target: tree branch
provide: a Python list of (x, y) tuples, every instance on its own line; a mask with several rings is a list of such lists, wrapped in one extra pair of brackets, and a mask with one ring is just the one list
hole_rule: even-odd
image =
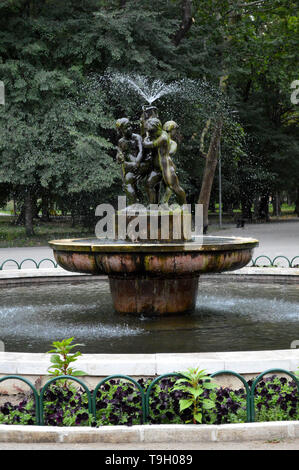
[(227, 15), (231, 13), (233, 11), (238, 8), (247, 8), (253, 6), (259, 6), (270, 0), (258, 0), (248, 3), (236, 4), (235, 8), (228, 11), (227, 11), (225, 15)]
[(174, 36), (173, 43), (174, 41), (175, 46), (178, 46), (182, 40), (186, 35), (190, 29), (194, 21), (194, 20), (192, 16), (192, 0), (182, 0), (182, 21), (179, 29)]
[(237, 6), (242, 8), (245, 7), (245, 8), (258, 5), (261, 4), (262, 4), (269, 1), (270, 0), (259, 0), (252, 2), (248, 3), (238, 4)]
[(204, 143), (205, 137), (210, 127), (211, 123), (211, 118), (209, 118), (206, 123), (201, 134), (200, 141), (200, 156), (206, 158), (207, 155), (204, 150)]

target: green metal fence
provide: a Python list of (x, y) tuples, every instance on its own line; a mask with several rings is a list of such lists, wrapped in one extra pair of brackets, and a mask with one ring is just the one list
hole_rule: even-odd
[[(278, 267), (278, 260), (284, 260), (284, 264), (287, 264), (287, 267), (291, 268), (295, 268), (299, 266), (299, 255), (296, 256), (290, 259), (288, 257), (281, 255), (277, 256), (272, 259), (269, 257), (265, 255), (260, 255), (254, 259), (253, 257), (251, 266), (254, 267), (267, 266), (272, 267)], [(258, 264), (258, 260), (261, 263), (261, 260), (266, 260), (266, 264)]]
[[(251, 267), (275, 267), (279, 266), (279, 260), (282, 261), (283, 259), (283, 264), (290, 268), (295, 268), (299, 267), (299, 255), (295, 256), (291, 259), (285, 256), (281, 255), (275, 257), (271, 259), (268, 255), (260, 255), (257, 257), (251, 259)], [(47, 258), (37, 261), (31, 258), (27, 258), (19, 262), (14, 259), (7, 259), (3, 261), (0, 265), (0, 271), (4, 270), (4, 268), (8, 263), (12, 263), (19, 270), (23, 269), (25, 262), (27, 268), (33, 265), (34, 268), (39, 269), (42, 264), (46, 262), (50, 262), (53, 268), (57, 268), (58, 266), (53, 259)]]
[[(4, 266), (8, 264), (9, 263), (13, 263), (13, 265), (17, 267), (18, 270), (21, 270), (23, 266), (26, 262), (30, 262), (29, 266), (33, 266), (37, 269), (39, 269), (41, 265), (45, 262), (50, 262), (53, 267), (56, 268), (59, 266), (55, 263), (55, 261), (49, 258), (45, 258), (38, 262), (31, 258), (27, 258), (19, 262), (14, 259), (7, 259), (0, 264), (0, 271), (3, 270)], [(26, 267), (28, 268), (28, 263)]]
[[(167, 373), (159, 376), (152, 380), (145, 393), (144, 388), (132, 377), (124, 375), (112, 375), (105, 378), (97, 384), (92, 393), (85, 383), (79, 378), (67, 375), (63, 375), (52, 378), (44, 385), (40, 392), (34, 386), (29, 380), (17, 375), (10, 375), (0, 378), (0, 383), (12, 379), (19, 380), (27, 384), (33, 392), (35, 403), (35, 420), (37, 425), (44, 425), (44, 406), (45, 394), (51, 384), (59, 380), (68, 380), (73, 381), (80, 385), (87, 394), (87, 403), (88, 411), (96, 420), (96, 402), (100, 387), (112, 379), (122, 379), (134, 385), (137, 389), (140, 395), (140, 403), (141, 407), (140, 424), (145, 424), (150, 422), (150, 402), (152, 390), (162, 379), (171, 377), (184, 378), (184, 375), (180, 373)], [(221, 370), (211, 374), (210, 377), (213, 378), (222, 375), (230, 375), (239, 379), (243, 385), (246, 393), (246, 422), (255, 422), (255, 398), (257, 385), (264, 376), (270, 374), (284, 374), (289, 376), (295, 383), (297, 387), (297, 392), (299, 397), (299, 378), (291, 372), (284, 369), (268, 369), (257, 376), (250, 387), (244, 377), (236, 372), (228, 370)]]

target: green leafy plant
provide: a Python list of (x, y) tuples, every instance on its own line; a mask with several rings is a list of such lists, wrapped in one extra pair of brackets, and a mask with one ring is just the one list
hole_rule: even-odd
[(72, 344), (74, 339), (73, 337), (68, 339), (64, 339), (61, 341), (53, 341), (52, 345), (54, 349), (47, 352), (50, 353), (54, 353), (50, 360), (52, 364), (48, 369), (50, 375), (57, 377), (61, 375), (69, 375), (74, 377), (88, 375), (83, 371), (75, 369), (69, 365), (74, 362), (83, 354), (79, 351), (72, 353), (71, 352), (75, 347), (82, 346), (82, 344)]
[(209, 398), (205, 398), (205, 391), (209, 391), (219, 387), (216, 383), (211, 381), (210, 377), (207, 375), (205, 370), (193, 369), (189, 368), (187, 372), (180, 373), (185, 377), (177, 380), (172, 390), (175, 391), (181, 391), (185, 393), (185, 397), (180, 399), (179, 403), (181, 412), (187, 409), (191, 409), (192, 415), (192, 420), (187, 420), (186, 423), (194, 422), (194, 424), (198, 423), (202, 423), (203, 415), (203, 411), (213, 409), (215, 406), (216, 395), (208, 394)]

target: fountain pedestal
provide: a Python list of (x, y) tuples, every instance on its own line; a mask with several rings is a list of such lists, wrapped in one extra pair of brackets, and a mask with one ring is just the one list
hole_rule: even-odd
[(188, 209), (180, 207), (174, 209), (166, 208), (148, 209), (142, 206), (138, 209), (138, 205), (133, 205), (128, 208), (117, 212), (114, 219), (115, 231), (115, 238), (121, 240), (122, 238), (130, 242), (140, 242), (161, 243), (161, 248), (163, 243), (172, 242), (176, 243), (190, 241), (192, 237), (191, 232), (192, 216)]
[(109, 276), (110, 287), (115, 310), (122, 313), (127, 313), (151, 315), (175, 314), (190, 311), (194, 309), (197, 295), (199, 275), (195, 275), (181, 278), (174, 277), (166, 278), (137, 277), (131, 278), (122, 278), (114, 276)]

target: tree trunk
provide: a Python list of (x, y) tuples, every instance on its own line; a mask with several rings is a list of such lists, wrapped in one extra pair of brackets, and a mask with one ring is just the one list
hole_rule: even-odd
[(259, 211), (259, 218), (267, 222), (269, 221), (269, 195), (267, 194), (265, 195), (263, 195), (260, 200)]
[(198, 204), (203, 204), (203, 227), (204, 233), (207, 233), (208, 225), (208, 212), (209, 206), (212, 187), (214, 179), (215, 171), (217, 166), (219, 150), (220, 145), (223, 122), (221, 117), (216, 124), (213, 133), (210, 143), (209, 149), (206, 157), (203, 177), (201, 189), (198, 201)]
[(192, 0), (182, 0), (182, 21), (178, 30), (174, 36), (173, 43), (174, 41), (175, 46), (178, 46), (186, 35), (190, 29), (193, 23), (192, 12)]
[(251, 221), (252, 217), (252, 211), (251, 213), (252, 204), (252, 200), (248, 197), (241, 200), (242, 218), (247, 220)]
[(74, 209), (71, 210), (72, 228), (73, 227), (75, 227), (78, 222), (78, 214), (76, 210)]
[(230, 217), (233, 217), (234, 215), (234, 204), (232, 203), (228, 203), (228, 205), (227, 212)]
[(25, 226), (26, 236), (30, 236), (34, 235), (33, 222), (33, 200), (31, 191), (28, 187), (25, 192)]
[(43, 196), (42, 199), (41, 207), (42, 213), (42, 221), (48, 222), (50, 220), (49, 203), (49, 199), (47, 196)]
[(16, 225), (25, 225), (25, 204), (22, 204), (20, 210), (19, 214), (16, 221)]
[(274, 197), (273, 195), (272, 197), (273, 215), (276, 216), (280, 216), (281, 214), (281, 199), (279, 193), (275, 193)]
[(254, 206), (253, 216), (255, 220), (257, 220), (259, 216), (259, 197), (257, 196), (255, 197), (253, 202)]
[(214, 213), (216, 213), (216, 201), (214, 197), (213, 200), (210, 201), (210, 210)]
[[(203, 177), (201, 189), (198, 203), (203, 205), (203, 231), (206, 235), (208, 228), (208, 211), (211, 191), (218, 159), (218, 155), (220, 147), (221, 138), (223, 123), (223, 118), (219, 117), (215, 125), (212, 135), (208, 152), (206, 156), (206, 159)], [(231, 36), (226, 37), (225, 35), (223, 36), (222, 51), (220, 54), (221, 74), (219, 82), (219, 87), (222, 93), (226, 93), (227, 83), (229, 76), (229, 71), (227, 70), (227, 66), (224, 62), (224, 57), (223, 52), (229, 48), (232, 38)], [(211, 123), (209, 118), (207, 122), (202, 135), (201, 150), (203, 150), (205, 134)], [(235, 13), (232, 10), (229, 14), (228, 21), (231, 24), (235, 23), (236, 19)], [(233, 0), (229, 0), (229, 4), (233, 4)], [(220, 16), (218, 15), (220, 20)]]
[(297, 195), (295, 203), (295, 213), (299, 218), (299, 187), (297, 190)]

